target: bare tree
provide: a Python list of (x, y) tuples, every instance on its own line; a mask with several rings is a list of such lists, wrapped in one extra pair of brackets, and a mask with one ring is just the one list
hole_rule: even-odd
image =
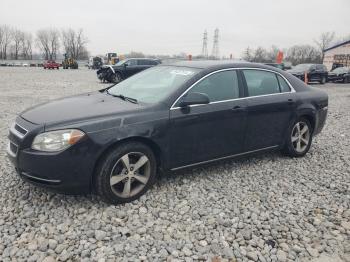
[(7, 58), (8, 48), (11, 43), (12, 39), (12, 32), (11, 28), (7, 25), (1, 25), (0, 28), (0, 58), (6, 60)]
[(332, 42), (333, 41), (335, 37), (335, 33), (333, 32), (325, 32), (320, 35), (320, 36), (315, 42), (319, 48), (322, 55), (321, 56), (321, 61), (323, 61), (324, 57), (324, 50), (329, 47)]
[(125, 57), (128, 58), (143, 58), (146, 56), (141, 52), (132, 51), (128, 54), (125, 54)]
[(322, 54), (318, 49), (313, 46), (307, 45), (295, 45), (288, 49), (286, 60), (289, 61), (294, 65), (302, 63), (321, 63), (322, 61)]
[(22, 46), (24, 39), (24, 32), (21, 31), (17, 29), (14, 29), (13, 32), (13, 58), (16, 60), (18, 60), (20, 52), (20, 50), (24, 47)]
[(248, 47), (244, 50), (242, 57), (242, 59), (247, 61), (249, 62), (253, 61), (254, 51)]
[(69, 29), (63, 30), (62, 31), (62, 42), (64, 49), (65, 53), (70, 57), (74, 59), (84, 59), (87, 54), (86, 45), (88, 41), (83, 32), (83, 28), (76, 31), (70, 28)]
[(272, 45), (269, 51), (266, 52), (266, 58), (268, 61), (269, 62), (275, 62), (276, 60), (277, 55), (280, 50), (277, 46), (273, 45)]
[(60, 34), (58, 30), (56, 29), (42, 29), (38, 31), (36, 37), (37, 35), (36, 41), (38, 46), (42, 52), (45, 59), (48, 60), (56, 59), (58, 50), (59, 48), (59, 38)]
[(259, 47), (255, 50), (253, 60), (255, 62), (263, 63), (261, 62), (266, 62), (267, 60), (267, 54), (266, 50), (262, 47)]
[(23, 34), (22, 45), (22, 55), (24, 59), (28, 59), (32, 60), (32, 52), (33, 52), (32, 48), (33, 38), (31, 33), (25, 33)]

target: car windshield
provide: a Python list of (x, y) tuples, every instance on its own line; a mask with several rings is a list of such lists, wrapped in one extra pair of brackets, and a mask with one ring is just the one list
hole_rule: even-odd
[(331, 72), (338, 73), (345, 73), (349, 71), (349, 68), (345, 67), (339, 67), (335, 69)]
[(300, 65), (296, 65), (293, 69), (293, 70), (298, 71), (302, 71), (309, 70), (312, 65), (310, 64), (298, 64)]
[(201, 70), (200, 69), (183, 67), (169, 66), (156, 66), (141, 72), (119, 83), (108, 90), (108, 93), (112, 95), (121, 95), (125, 97), (129, 97), (135, 99), (139, 102), (148, 103), (157, 103), (166, 97), (194, 75)]

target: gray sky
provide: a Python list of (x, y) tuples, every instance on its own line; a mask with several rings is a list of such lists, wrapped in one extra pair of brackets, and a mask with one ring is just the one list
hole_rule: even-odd
[(108, 52), (126, 53), (132, 51), (141, 51), (147, 54), (176, 54), (182, 52), (195, 55), (200, 54), (202, 46), (202, 40), (204, 29), (208, 30), (208, 50), (211, 54), (214, 30), (217, 26), (220, 31), (219, 47), (220, 55), (228, 56), (231, 52), (235, 58), (239, 57), (247, 46), (254, 48), (260, 46), (268, 48), (273, 44), (279, 47), (287, 47), (297, 44), (314, 44), (313, 40), (326, 31), (335, 31), (338, 37), (350, 35), (350, 0), (210, 0), (116, 0), (61, 0), (57, 1), (47, 0), (23, 0), (9, 1), (3, 0), (0, 10), (0, 24), (9, 24), (23, 30), (34, 32), (41, 28), (50, 27), (65, 28), (63, 27), (82, 28), (89, 39), (88, 50), (93, 54), (104, 54)]

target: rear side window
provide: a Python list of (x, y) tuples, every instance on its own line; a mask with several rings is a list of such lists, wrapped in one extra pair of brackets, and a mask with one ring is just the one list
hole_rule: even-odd
[(239, 86), (238, 81), (237, 72), (233, 70), (228, 71), (224, 71), (212, 74), (201, 81), (192, 88), (188, 93), (198, 92), (208, 95), (210, 102), (220, 101), (232, 99), (239, 98)]
[(278, 93), (280, 92), (279, 84), (275, 73), (259, 70), (243, 70), (243, 73), (247, 84), (248, 92), (249, 96), (255, 96), (271, 94)]
[(139, 65), (148, 65), (148, 61), (146, 60), (138, 60), (137, 63)]
[(277, 75), (278, 80), (280, 87), (281, 92), (290, 92), (290, 88), (286, 81), (279, 75)]

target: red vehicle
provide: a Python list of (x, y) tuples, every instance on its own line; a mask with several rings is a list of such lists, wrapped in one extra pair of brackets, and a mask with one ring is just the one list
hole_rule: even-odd
[(46, 69), (57, 69), (55, 68), (59, 69), (60, 65), (61, 64), (54, 62), (56, 61), (50, 60), (49, 60), (43, 64), (43, 68)]

